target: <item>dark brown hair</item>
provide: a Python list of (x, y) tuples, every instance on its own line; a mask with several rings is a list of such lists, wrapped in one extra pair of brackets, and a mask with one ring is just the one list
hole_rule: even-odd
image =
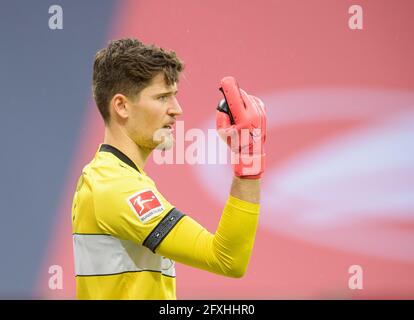
[(98, 108), (105, 122), (108, 123), (109, 119), (109, 102), (115, 94), (121, 93), (129, 97), (137, 94), (147, 86), (155, 76), (161, 72), (164, 73), (166, 84), (171, 85), (178, 81), (179, 76), (184, 67), (182, 62), (176, 55), (175, 51), (169, 51), (153, 45), (147, 45), (135, 39), (121, 39), (110, 42), (107, 48), (102, 49), (96, 54), (93, 69), (93, 95)]

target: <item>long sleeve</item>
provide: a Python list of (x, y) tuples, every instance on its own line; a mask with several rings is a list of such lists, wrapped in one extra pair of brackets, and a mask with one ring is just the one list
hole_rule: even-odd
[(241, 277), (245, 274), (253, 247), (259, 217), (260, 205), (248, 202), (229, 196), (223, 211), (216, 233), (212, 234), (190, 217), (186, 215), (165, 238), (156, 250), (157, 253), (181, 263), (215, 273), (230, 277)]

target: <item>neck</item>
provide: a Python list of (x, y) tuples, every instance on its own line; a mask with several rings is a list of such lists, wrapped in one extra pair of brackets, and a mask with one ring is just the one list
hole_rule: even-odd
[(108, 144), (116, 148), (122, 152), (132, 160), (139, 167), (143, 169), (145, 165), (146, 161), (150, 154), (152, 150), (138, 146), (125, 132), (118, 128), (111, 127), (109, 125), (105, 126), (104, 144)]

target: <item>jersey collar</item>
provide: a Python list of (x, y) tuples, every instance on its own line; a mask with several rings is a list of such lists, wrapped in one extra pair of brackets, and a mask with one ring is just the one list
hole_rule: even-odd
[(119, 159), (128, 165), (136, 170), (141, 173), (140, 171), (134, 162), (127, 156), (122, 152), (116, 148), (110, 145), (106, 144), (102, 144), (100, 147), (99, 152), (107, 152), (111, 153), (117, 157)]

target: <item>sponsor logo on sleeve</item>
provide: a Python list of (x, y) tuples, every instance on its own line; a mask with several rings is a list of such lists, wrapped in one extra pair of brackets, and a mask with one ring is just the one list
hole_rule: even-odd
[(146, 222), (151, 219), (157, 216), (163, 212), (164, 208), (161, 202), (153, 191), (149, 189), (141, 191), (134, 194), (127, 199), (129, 205), (141, 222)]

